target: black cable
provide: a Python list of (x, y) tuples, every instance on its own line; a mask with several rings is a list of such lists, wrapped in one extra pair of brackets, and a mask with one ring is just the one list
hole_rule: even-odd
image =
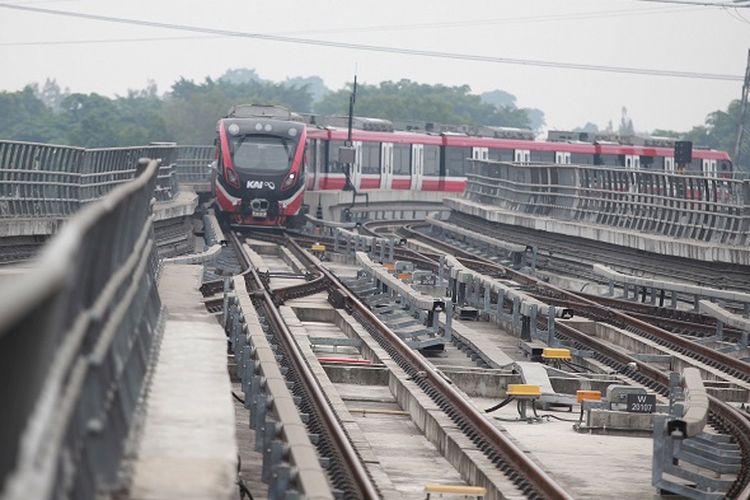
[[(640, 9), (599, 11), (587, 13), (583, 12), (540, 16), (527, 16), (459, 21), (366, 26), (362, 27), (330, 28), (325, 29), (288, 31), (274, 33), (278, 35), (299, 35), (332, 34), (406, 31), (412, 31), (420, 29), (446, 29), (479, 26), (493, 26), (505, 24), (521, 24), (556, 21), (572, 21), (625, 16), (630, 15), (649, 15), (667, 13), (679, 13), (691, 11), (696, 9), (689, 7), (669, 7), (658, 9)], [(58, 40), (17, 42), (2, 42), (0, 46), (72, 45), (85, 44), (166, 41), (174, 41), (215, 38), (225, 38), (219, 34), (214, 36), (153, 37), (116, 38), (108, 39)], [(28, 2), (21, 4), (13, 1), (13, 5), (28, 5), (34, 3), (44, 3), (52, 0), (45, 0), (41, 2)]]
[(580, 422), (580, 419), (569, 419), (561, 417), (559, 417), (553, 414), (541, 414), (537, 416), (540, 418), (552, 418), (561, 421), (568, 422), (572, 422), (576, 423)]
[(507, 398), (496, 405), (490, 408), (484, 410), (487, 414), (501, 408), (505, 406), (513, 400), (512, 396), (508, 397), (505, 397)]
[(138, 19), (124, 18), (76, 12), (0, 3), (0, 8), (10, 9), (114, 23), (201, 33), (278, 42), (376, 52), (481, 62), (591, 71), (644, 75), (728, 81), (744, 81), (744, 76), (736, 75), (627, 67), (572, 63), (561, 63), (553, 61), (487, 56), (426, 50), (330, 41), (270, 34), (244, 32), (222, 29), (168, 23)]
[(232, 390), (232, 395), (235, 400), (240, 403), (244, 405), (245, 405), (245, 400), (233, 391)]
[(237, 479), (236, 483), (239, 489), (240, 495), (240, 500), (242, 500), (247, 496), (249, 500), (253, 500), (252, 494), (244, 482), (241, 477), (241, 466), (242, 468), (241, 456), (239, 453), (237, 456), (238, 461), (237, 464)]

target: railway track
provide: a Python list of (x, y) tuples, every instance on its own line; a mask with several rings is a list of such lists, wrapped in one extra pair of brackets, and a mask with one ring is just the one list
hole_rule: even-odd
[[(273, 322), (275, 330), (284, 331), (283, 325), (277, 321), (276, 307), (284, 301), (326, 290), (332, 303), (339, 305), (352, 314), (405, 371), (414, 377), (424, 392), (437, 403), (487, 458), (515, 484), (519, 491), (530, 498), (571, 498), (568, 494), (519, 448), (512, 442), (489, 420), (470, 403), (421, 355), (410, 348), (384, 324), (324, 266), (305, 251), (299, 241), (299, 237), (291, 238), (263, 235), (262, 239), (285, 245), (308, 269), (309, 279), (303, 283), (272, 290), (267, 289), (267, 280), (254, 270), (245, 271), (244, 277), (254, 298)], [(219, 292), (222, 285), (216, 281), (203, 284), (204, 296)], [(340, 434), (331, 423), (328, 428), (334, 437), (332, 441), (343, 441), (346, 434), (342, 430)], [(218, 312), (220, 305), (217, 298), (207, 300), (207, 306)], [(239, 251), (242, 246), (236, 235), (232, 237), (232, 246)], [(312, 378), (305, 384), (314, 385), (316, 381)], [(321, 401), (320, 414), (327, 404)], [(309, 243), (309, 239), (302, 238), (302, 244)], [(368, 496), (356, 495), (351, 497), (364, 498)], [(355, 477), (350, 482), (359, 482)]]
[[(462, 259), (464, 264), (482, 273), (502, 275), (521, 284), (545, 299), (575, 306), (576, 314), (582, 314), (592, 319), (616, 325), (717, 369), (731, 377), (750, 382), (750, 365), (744, 362), (642, 320), (624, 311), (616, 309), (617, 303), (611, 299), (580, 295), (550, 285), (539, 280), (453, 246), (416, 230), (412, 224), (399, 229), (398, 234), (423, 241), (433, 247)], [(576, 329), (564, 323), (557, 323), (556, 332), (557, 339), (572, 341), (577, 348), (593, 350), (595, 359), (664, 395), (668, 395), (669, 387), (668, 375), (659, 369)], [(750, 417), (714, 397), (710, 397), (709, 422), (715, 428), (732, 436), (742, 451), (741, 471), (728, 494), (728, 498), (750, 498)]]
[[(548, 475), (505, 438), (482, 414), (478, 414), (429, 362), (407, 346), (328, 270), (302, 248), (317, 241), (332, 245), (328, 239), (295, 234), (291, 237), (273, 236), (264, 238), (286, 246), (308, 268), (308, 278), (305, 282), (270, 291), (266, 288), (268, 281), (256, 272), (245, 272), (245, 279), (256, 301), (263, 301), (263, 309), (273, 318), (273, 310), (285, 301), (326, 290), (329, 294), (329, 301), (351, 313), (406, 372), (414, 376), (422, 388), (451, 418), (489, 459), (508, 475), (527, 496), (542, 498), (565, 498), (566, 494)], [(691, 323), (705, 317), (684, 312), (675, 313), (675, 317), (662, 318), (658, 313), (665, 310), (642, 304), (598, 298), (564, 291), (465, 250), (458, 250), (409, 226), (398, 228), (399, 235), (420, 240), (439, 250), (456, 254), (465, 265), (483, 273), (514, 280), (547, 301), (572, 304), (577, 311), (597, 320), (615, 324), (716, 368), (730, 376), (750, 382), (749, 365), (649, 323), (658, 320), (662, 321), (661, 326), (671, 325), (670, 329), (687, 331)], [(669, 385), (668, 375), (650, 365), (564, 324), (559, 324), (556, 330), (558, 338), (595, 352), (594, 358), (659, 393), (667, 394)], [(710, 399), (710, 423), (714, 428), (732, 435), (742, 451), (743, 459), (741, 470), (731, 490), (733, 495), (750, 495), (750, 423), (747, 416), (715, 398)], [(420, 267), (436, 269), (439, 255), (397, 247), (396, 258), (415, 260)], [(379, 235), (394, 227), (393, 222), (379, 221), (363, 225), (362, 232)], [(716, 325), (704, 320), (691, 334), (707, 336)], [(204, 294), (216, 293), (224, 287), (219, 280), (204, 284)], [(218, 311), (220, 305), (214, 300), (207, 304)], [(637, 371), (628, 372), (630, 366), (637, 366)]]
[[(302, 355), (296, 347), (292, 334), (278, 311), (278, 304), (288, 298), (306, 293), (313, 293), (318, 290), (323, 278), (319, 276), (303, 285), (288, 287), (273, 291), (268, 286), (268, 279), (261, 276), (252, 266), (238, 234), (231, 232), (229, 240), (244, 269), (242, 274), (249, 293), (260, 315), (268, 324), (280, 349), (282, 358), (279, 363), (287, 369), (286, 379), (293, 384), (297, 396), (300, 402), (298, 406), (301, 412), (310, 415), (307, 423), (308, 433), (318, 436), (316, 445), (319, 455), (328, 459), (330, 464), (326, 469), (331, 484), (346, 498), (374, 499), (380, 497), (378, 490), (351, 442), (345, 429), (329, 405), (324, 394)], [(215, 283), (204, 287), (207, 291), (213, 289)], [(297, 466), (304, 467), (304, 463)]]

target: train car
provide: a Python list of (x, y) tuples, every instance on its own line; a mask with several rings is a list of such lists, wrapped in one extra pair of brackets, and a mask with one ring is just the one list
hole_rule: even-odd
[[(614, 143), (597, 142), (595, 146), (596, 150), (594, 164), (627, 168), (625, 169), (660, 171), (673, 174), (676, 170), (674, 158), (674, 148), (653, 146), (625, 145)], [(684, 167), (684, 173), (712, 177), (732, 178), (733, 173), (732, 160), (727, 152), (707, 149), (693, 148), (692, 162)]]
[[(352, 146), (355, 150), (355, 162), (350, 166), (341, 164), (338, 159), (338, 149), (346, 145), (348, 130), (337, 127), (329, 127), (322, 129), (310, 129), (307, 150), (309, 172), (314, 179), (308, 183), (312, 190), (341, 190), (346, 186), (347, 168), (351, 187), (357, 190), (378, 189), (419, 190), (437, 191), (446, 189), (445, 177), (441, 176), (440, 163), (441, 136), (399, 131), (387, 132), (382, 131), (352, 130)], [(465, 178), (460, 186), (453, 186), (455, 191), (463, 191), (465, 184)]]
[[(597, 165), (636, 170), (652, 170), (670, 173), (675, 171), (673, 140), (672, 145), (636, 138), (645, 144), (638, 145), (609, 142), (589, 134), (555, 132), (550, 134), (551, 140), (545, 141), (534, 140), (532, 131), (494, 127), (475, 127), (468, 131), (455, 127), (451, 129), (410, 125), (415, 131), (404, 132), (386, 128), (382, 119), (373, 124), (362, 118), (354, 119), (355, 124), (366, 129), (352, 129), (352, 145), (356, 151), (354, 163), (350, 166), (338, 162), (338, 149), (346, 144), (347, 130), (339, 125), (345, 120), (341, 117), (325, 118), (318, 120), (323, 126), (308, 128), (307, 154), (309, 173), (308, 189), (323, 190), (340, 190), (346, 188), (348, 175), (351, 188), (359, 190), (384, 189), (462, 192), (466, 185), (466, 174), (470, 172), (481, 173), (477, 168), (472, 168), (472, 160), (493, 160), (524, 163)], [(693, 152), (693, 162), (684, 169), (687, 174), (731, 178), (733, 169), (729, 155), (725, 152), (695, 148)]]
[(296, 115), (283, 108), (273, 106), (253, 105), (240, 105), (232, 108), (227, 116), (217, 122), (216, 157), (216, 170), (214, 189), (219, 214), (235, 227), (277, 227), (294, 225), (301, 222), (301, 211), (305, 187), (304, 153), (308, 134), (306, 125), (297, 119)]

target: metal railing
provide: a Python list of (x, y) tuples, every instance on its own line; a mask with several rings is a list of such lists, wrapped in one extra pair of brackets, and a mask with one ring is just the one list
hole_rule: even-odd
[(158, 201), (171, 200), (178, 190), (175, 166), (176, 153), (175, 146), (148, 146), (120, 148), (86, 149), (74, 147), (22, 142), (0, 141), (0, 218), (66, 217), (78, 211), (82, 205), (100, 199), (117, 186), (130, 181), (134, 178), (138, 159), (145, 157), (161, 160), (156, 187), (154, 194)]
[[(102, 201), (89, 204), (73, 216), (45, 248), (32, 267), (16, 279), (4, 281), (0, 287), (0, 374), (5, 383), (0, 384), (0, 400), (4, 401), (0, 431), (0, 497), (4, 500), (33, 498), (94, 498), (97, 493), (117, 488), (117, 471), (144, 379), (154, 337), (159, 327), (161, 305), (156, 285), (158, 262), (155, 249), (151, 200), (159, 172), (158, 161), (142, 161), (135, 179), (113, 188)], [(59, 158), (81, 150), (51, 152), (46, 148), (36, 148), (39, 153)], [(60, 165), (76, 165), (59, 160)]]
[(750, 224), (750, 181), (732, 179), (588, 165), (521, 164), (491, 161), (473, 160), (475, 173), (467, 174), (468, 182), (466, 193), (468, 199), (500, 207), (516, 212), (594, 224), (720, 244), (743, 245), (747, 243)]
[(176, 147), (177, 152), (176, 161), (176, 171), (179, 182), (184, 183), (206, 183), (210, 182), (210, 174), (209, 165), (213, 161), (215, 153), (215, 146), (187, 145), (181, 145)]

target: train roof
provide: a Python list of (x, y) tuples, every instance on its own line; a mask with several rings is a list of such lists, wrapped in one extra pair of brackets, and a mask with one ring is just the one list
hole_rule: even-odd
[(239, 104), (231, 107), (228, 113), (224, 118), (263, 118), (287, 121), (303, 121), (300, 115), (291, 111), (284, 107), (276, 105), (260, 104)]
[[(356, 140), (378, 142), (403, 143), (414, 143), (432, 145), (442, 145), (442, 137), (440, 136), (411, 132), (396, 131), (390, 132), (381, 132), (367, 131), (356, 129), (352, 129), (352, 139)], [(333, 127), (329, 127), (329, 137), (333, 140), (346, 140), (348, 136), (348, 129)]]

